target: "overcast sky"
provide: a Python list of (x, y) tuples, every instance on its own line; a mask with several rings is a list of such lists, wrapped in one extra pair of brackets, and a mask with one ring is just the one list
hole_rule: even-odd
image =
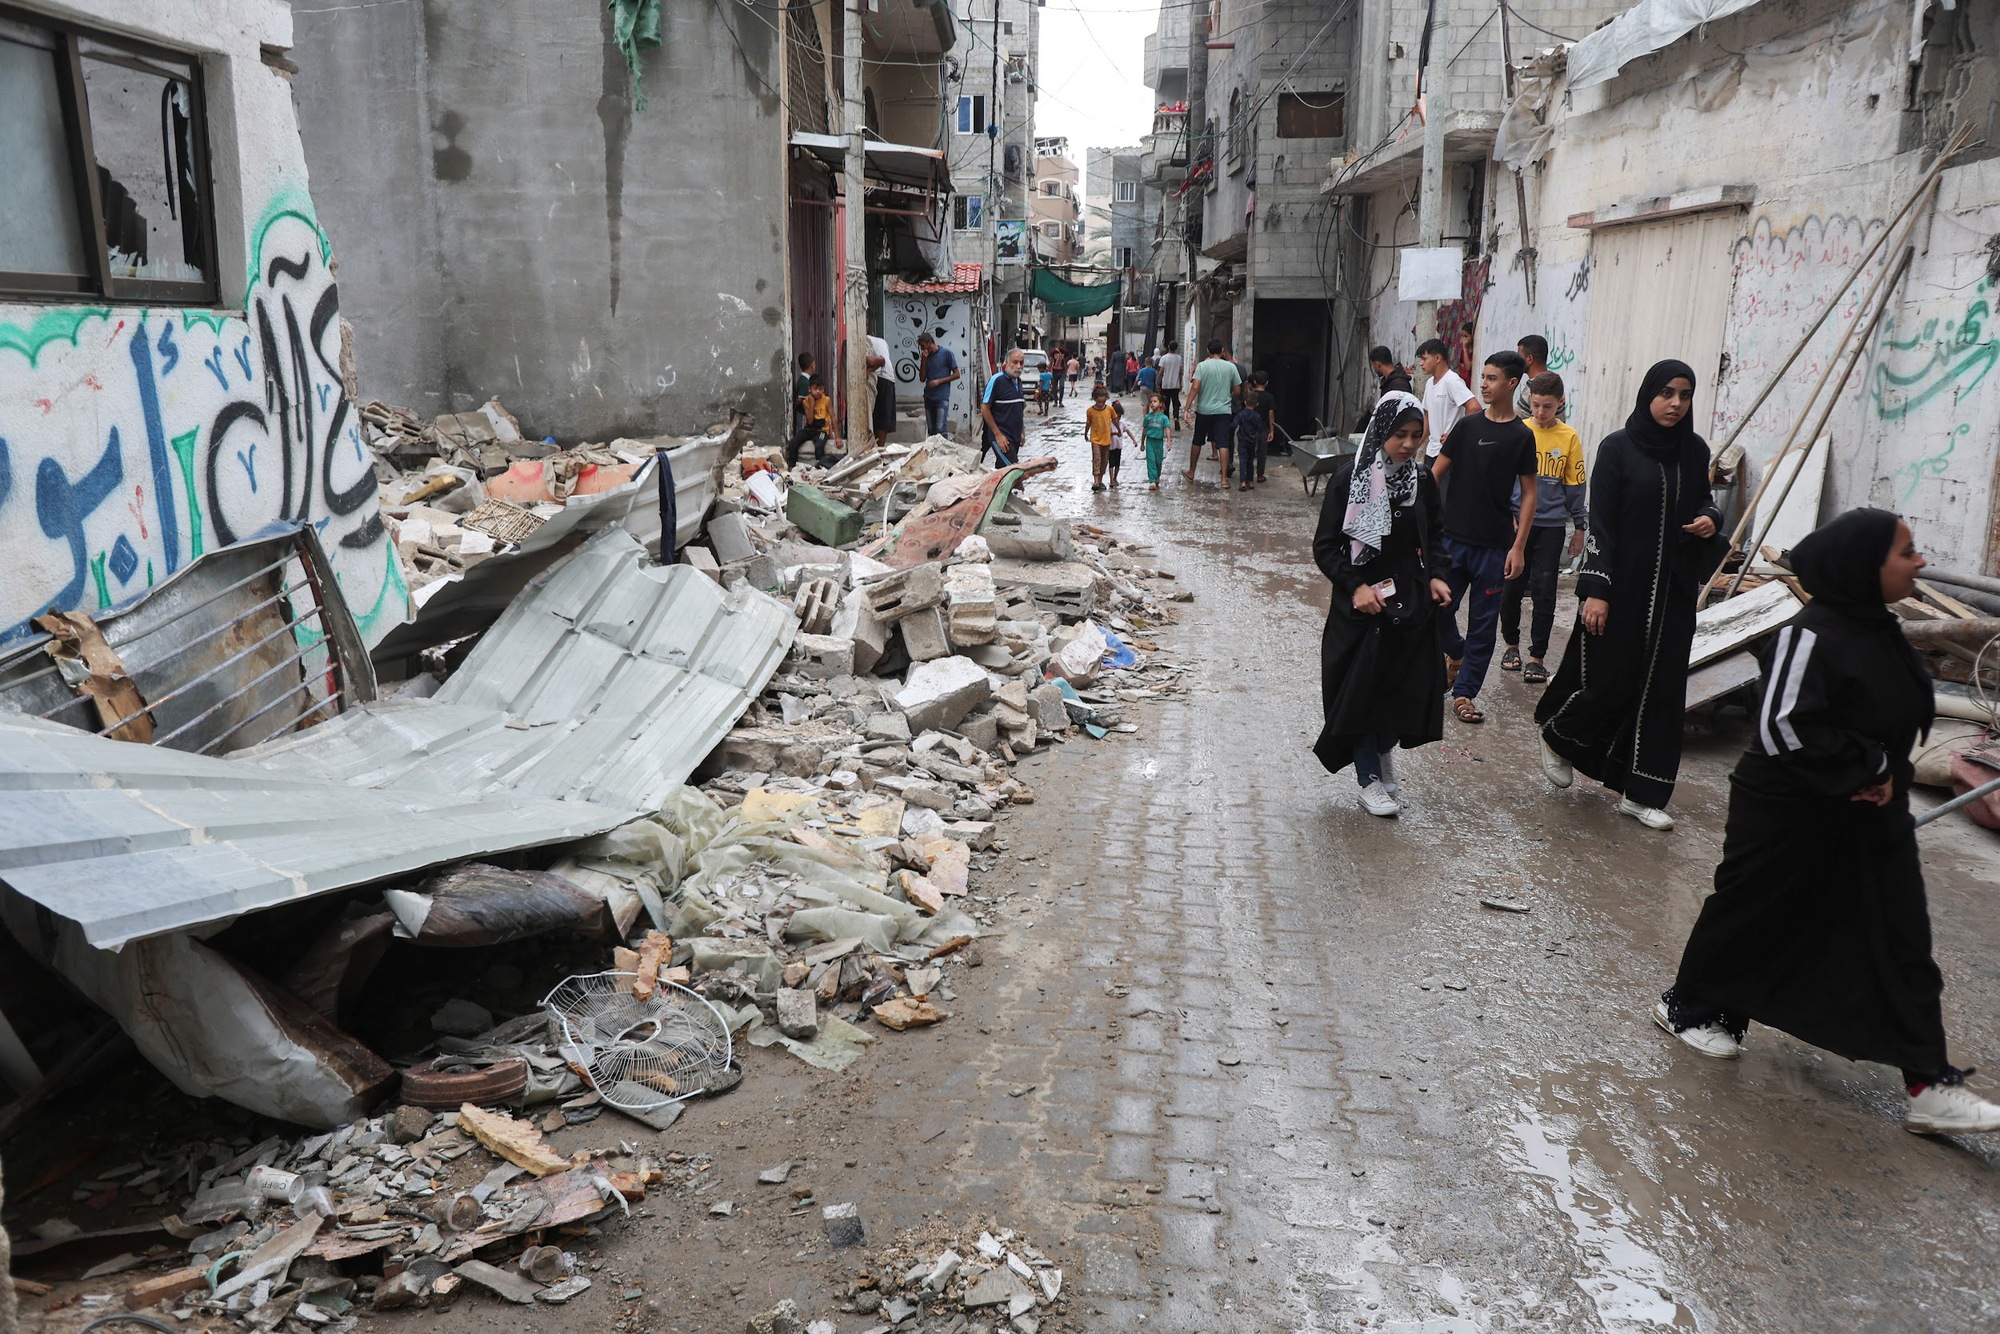
[(1143, 41), (1155, 26), (1158, 0), (1048, 0), (1041, 13), (1039, 90), (1035, 110), (1036, 134), (1068, 136), (1072, 158), (1080, 169), (1087, 169), (1087, 147), (1136, 146), (1152, 124), (1152, 96), (1143, 83)]

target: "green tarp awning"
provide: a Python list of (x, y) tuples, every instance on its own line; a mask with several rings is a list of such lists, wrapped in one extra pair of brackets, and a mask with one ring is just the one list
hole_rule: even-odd
[(1031, 274), (1030, 296), (1042, 301), (1051, 315), (1074, 318), (1101, 313), (1117, 304), (1121, 285), (1117, 279), (1098, 285), (1080, 285), (1069, 281), (1044, 268), (1034, 268)]

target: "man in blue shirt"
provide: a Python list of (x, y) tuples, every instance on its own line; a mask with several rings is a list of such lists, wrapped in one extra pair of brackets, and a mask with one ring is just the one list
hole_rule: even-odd
[(999, 466), (1010, 466), (1018, 460), (1024, 436), (1025, 414), (1025, 396), (1020, 380), (1024, 362), (1023, 350), (1016, 348), (1007, 353), (1002, 369), (989, 379), (982, 395), (981, 416), (987, 430), (980, 457), (983, 461), (986, 448), (992, 448)]
[(918, 335), (919, 375), (922, 381), (927, 435), (946, 435), (951, 385), (960, 378), (960, 371), (953, 352), (937, 345), (934, 335), (927, 331)]

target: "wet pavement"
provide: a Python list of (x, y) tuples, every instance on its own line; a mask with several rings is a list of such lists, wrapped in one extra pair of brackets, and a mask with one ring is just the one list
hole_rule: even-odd
[[(1329, 778), (1306, 749), (1318, 728), (1317, 638), (1327, 593), (1307, 550), (1318, 509), (1283, 456), (1249, 496), (1177, 478), (1150, 494), (1129, 450), (1121, 490), (1092, 496), (1078, 426), (1065, 415), (1036, 426), (1064, 467), (1037, 491), (1064, 513), (1149, 542), (1197, 598), (1162, 644), (1201, 670), (1194, 699), (1147, 710), (1138, 737), (1063, 750), (1023, 768), (1043, 799), (1010, 825), (1016, 851), (1043, 849), (1036, 879), (1064, 904), (1021, 939), (1007, 1008), (976, 1050), (958, 1033), (954, 1055), (998, 1077), (1040, 1078), (1038, 1093), (970, 1139), (961, 1166), (1022, 1201), (1114, 1202), (1069, 1224), (1089, 1252), (1080, 1282), (1091, 1329), (1965, 1329), (1995, 1319), (1998, 1140), (1925, 1140), (1901, 1130), (1898, 1074), (1825, 1055), (1759, 1027), (1740, 1063), (1708, 1061), (1654, 1030), (1645, 1010), (1668, 979), (1719, 854), (1727, 771), (1747, 736), (1740, 711), (1691, 736), (1671, 834), (1614, 815), (1614, 797), (1586, 783), (1556, 794), (1538, 776), (1529, 721), (1535, 690), (1498, 671), (1485, 689), (1486, 725), (1449, 723), (1445, 744), (1402, 756), (1405, 814), (1390, 822), (1360, 812), (1350, 777)], [(1994, 836), (1950, 820), (1922, 834), (1956, 1061), (1978, 1062), (1995, 1039)], [(1530, 905), (1523, 915), (1481, 907), (1496, 892)]]

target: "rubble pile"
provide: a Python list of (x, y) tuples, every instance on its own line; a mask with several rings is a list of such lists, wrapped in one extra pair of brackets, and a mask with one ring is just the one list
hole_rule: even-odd
[(1035, 1334), (1060, 1310), (1064, 1270), (1014, 1231), (932, 1226), (903, 1234), (875, 1257), (872, 1266), (858, 1274), (839, 1309), (874, 1317), (877, 1323), (864, 1327), (864, 1334), (888, 1334), (892, 1329), (914, 1334)]

